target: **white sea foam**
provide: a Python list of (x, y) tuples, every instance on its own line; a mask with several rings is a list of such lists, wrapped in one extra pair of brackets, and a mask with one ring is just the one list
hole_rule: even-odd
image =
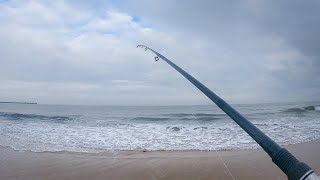
[[(249, 149), (258, 147), (248, 135), (234, 123), (229, 122), (222, 125), (212, 125), (203, 127), (195, 125), (177, 124), (167, 125), (151, 124), (141, 124), (133, 126), (109, 127), (96, 127), (68, 126), (57, 124), (36, 123), (18, 124), (7, 126), (1, 126), (1, 136), (0, 145), (9, 145), (17, 149), (23, 149), (37, 151), (90, 151), (94, 152), (110, 150), (138, 150), (142, 149), (151, 150), (203, 150), (226, 149)], [(269, 122), (261, 124), (257, 123), (257, 126), (277, 142), (281, 144), (288, 144), (304, 142), (320, 138), (320, 125), (309, 121), (307, 124), (295, 123), (289, 124), (285, 121), (274, 123), (274, 119)]]
[[(66, 118), (52, 118), (48, 115), (31, 115), (27, 113), (16, 114), (12, 118), (8, 112), (0, 120), (0, 146), (10, 146), (18, 150), (29, 150), (38, 152), (47, 151), (99, 152), (121, 150), (209, 150), (232, 149), (250, 149), (259, 147), (250, 136), (249, 136), (235, 123), (227, 117), (217, 113), (180, 113), (168, 115), (157, 115), (157, 117), (149, 116), (155, 112), (153, 110), (149, 115), (142, 114), (140, 110), (129, 117), (120, 116), (111, 117), (113, 116), (106, 117), (103, 115), (76, 116), (77, 118), (70, 116)], [(320, 138), (320, 128), (319, 113), (307, 112), (306, 110), (305, 114), (288, 112), (279, 114), (262, 113), (248, 114), (250, 121), (278, 143), (284, 145), (305, 142)], [(127, 114), (132, 113), (126, 111)]]

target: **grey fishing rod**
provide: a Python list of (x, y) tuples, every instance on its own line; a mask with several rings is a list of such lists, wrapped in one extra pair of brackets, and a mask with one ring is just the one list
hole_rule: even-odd
[(155, 60), (157, 61), (161, 58), (163, 60), (171, 66), (187, 79), (210, 99), (231, 118), (245, 131), (257, 142), (272, 159), (272, 160), (287, 176), (289, 180), (320, 180), (320, 179), (309, 166), (302, 162), (298, 160), (288, 151), (284, 148), (281, 147), (271, 139), (259, 129), (243, 116), (217, 95), (204, 85), (192, 76), (178, 66), (162, 55), (156, 51), (144, 45), (138, 45), (137, 47), (145, 48), (146, 51), (149, 50), (156, 54)]

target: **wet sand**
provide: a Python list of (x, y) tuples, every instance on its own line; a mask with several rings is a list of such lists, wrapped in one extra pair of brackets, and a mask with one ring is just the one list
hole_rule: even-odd
[[(156, 179), (171, 179), (175, 180), (182, 179), (195, 179), (200, 180), (211, 179), (232, 180), (231, 176), (218, 155), (216, 151), (160, 151), (152, 152), (132, 151), (110, 152), (94, 154), (86, 153), (54, 152), (56, 153), (46, 152), (38, 153), (26, 151), (16, 151), (8, 147), (0, 147), (0, 180), (23, 179), (23, 180), (52, 179), (76, 179), (83, 180), (88, 179), (92, 180), (99, 179), (115, 179), (119, 180), (134, 179), (138, 180), (143, 179), (149, 180)], [(239, 180), (262, 179), (271, 179), (278, 180), (287, 179), (285, 175), (275, 166), (265, 152), (260, 149), (257, 150), (218, 151), (227, 166), (235, 179)], [(285, 147), (299, 159), (302, 160), (314, 169), (320, 175), (320, 140)]]

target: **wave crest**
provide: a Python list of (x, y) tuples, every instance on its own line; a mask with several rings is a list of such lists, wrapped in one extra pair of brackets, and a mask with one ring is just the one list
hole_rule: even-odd
[(284, 111), (285, 112), (301, 113), (307, 112), (310, 111), (319, 111), (320, 109), (320, 105), (316, 105), (312, 106), (308, 106), (299, 108), (291, 108)]
[(134, 117), (136, 118), (132, 118), (131, 120), (138, 121), (163, 121), (170, 120), (170, 118), (166, 118), (156, 117)]
[(47, 120), (56, 122), (60, 122), (73, 120), (73, 118), (65, 116), (49, 116), (33, 114), (25, 114), (10, 112), (0, 112), (0, 117), (2, 117), (8, 120), (42, 120)]

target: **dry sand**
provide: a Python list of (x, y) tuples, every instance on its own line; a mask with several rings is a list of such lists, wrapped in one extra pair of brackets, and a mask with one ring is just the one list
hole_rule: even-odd
[[(181, 179), (185, 180), (190, 179), (218, 179), (233, 180), (224, 165), (215, 151), (165, 151), (147, 152), (133, 151), (100, 153), (96, 154), (84, 153), (56, 152), (57, 153), (44, 152), (40, 153), (15, 151), (11, 148), (5, 147), (0, 147), (0, 180), (15, 179), (31, 180), (42, 179), (87, 179), (91, 180), (98, 179), (114, 179), (118, 180), (135, 179), (145, 179), (149, 180), (158, 179)], [(285, 175), (275, 166), (265, 152), (261, 150), (218, 151), (229, 168), (234, 178), (238, 180), (263, 179), (287, 179)], [(314, 169), (320, 175), (320, 140), (307, 143), (286, 146), (298, 159), (302, 160)]]

